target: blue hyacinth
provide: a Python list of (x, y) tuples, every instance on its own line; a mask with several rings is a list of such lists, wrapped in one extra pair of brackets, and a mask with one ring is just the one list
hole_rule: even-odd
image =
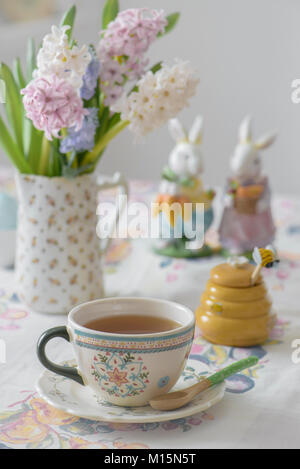
[(83, 123), (81, 129), (78, 131), (75, 130), (75, 126), (68, 129), (68, 136), (61, 141), (60, 146), (60, 153), (67, 153), (73, 151), (77, 153), (83, 152), (88, 150), (92, 150), (94, 146), (94, 142), (95, 134), (98, 124), (98, 108), (88, 108), (89, 114), (84, 117)]
[(86, 71), (83, 77), (83, 84), (80, 91), (80, 95), (82, 99), (88, 100), (92, 98), (94, 94), (96, 88), (100, 70), (100, 63), (93, 50), (90, 49), (90, 54), (91, 52), (92, 59), (87, 67)]

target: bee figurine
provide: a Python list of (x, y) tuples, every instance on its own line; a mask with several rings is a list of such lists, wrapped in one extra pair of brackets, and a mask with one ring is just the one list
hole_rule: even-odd
[(272, 245), (269, 245), (265, 247), (267, 248), (260, 248), (256, 247), (254, 248), (252, 257), (257, 266), (252, 275), (251, 279), (252, 281), (252, 285), (254, 285), (262, 267), (269, 268), (273, 267), (275, 263), (279, 263), (279, 259), (277, 258), (277, 254), (275, 250)]

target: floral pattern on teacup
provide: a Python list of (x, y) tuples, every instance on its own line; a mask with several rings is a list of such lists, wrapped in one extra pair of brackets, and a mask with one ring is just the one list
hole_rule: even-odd
[(132, 355), (130, 352), (107, 352), (104, 354), (99, 353), (93, 357), (92, 370), (92, 374), (102, 390), (113, 396), (122, 398), (135, 396), (139, 394), (143, 393), (149, 381), (149, 372), (143, 362), (143, 359), (139, 356)]
[(131, 352), (138, 351), (138, 353), (149, 353), (179, 349), (192, 344), (194, 333), (194, 326), (193, 326), (186, 330), (181, 330), (180, 332), (169, 335), (161, 336), (155, 338), (151, 337), (146, 338), (141, 341), (131, 337), (123, 338), (121, 343), (117, 336), (109, 336), (84, 332), (79, 329), (74, 329), (74, 342), (80, 347), (92, 349), (98, 351), (100, 350), (110, 352), (114, 352), (116, 348), (120, 352)]
[(168, 384), (170, 380), (169, 376), (165, 376), (161, 378), (160, 378), (157, 385), (158, 385), (159, 388), (163, 388), (164, 387), (168, 385), (166, 384)]

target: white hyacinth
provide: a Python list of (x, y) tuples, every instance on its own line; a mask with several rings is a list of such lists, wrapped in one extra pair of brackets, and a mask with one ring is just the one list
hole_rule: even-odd
[(43, 40), (43, 44), (37, 55), (37, 70), (34, 71), (34, 78), (42, 77), (46, 77), (54, 74), (60, 78), (64, 79), (70, 83), (77, 91), (82, 87), (82, 78), (91, 59), (91, 56), (88, 50), (88, 47), (84, 45), (81, 48), (75, 45), (70, 49), (69, 44), (68, 37), (66, 33), (70, 26), (64, 26), (60, 28), (52, 25), (51, 33), (45, 36)]
[(182, 109), (188, 105), (188, 100), (195, 94), (197, 85), (199, 81), (189, 63), (189, 62), (178, 61), (172, 66), (163, 65), (161, 69), (155, 73), (148, 71), (137, 84), (138, 90), (125, 97), (114, 106), (114, 110), (121, 113), (121, 118), (130, 122), (129, 128), (139, 137), (146, 135), (154, 129), (161, 126), (171, 118), (175, 117)]

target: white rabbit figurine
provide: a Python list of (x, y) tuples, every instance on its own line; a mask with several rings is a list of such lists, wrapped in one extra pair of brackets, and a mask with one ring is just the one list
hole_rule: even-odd
[(195, 120), (189, 135), (188, 135), (178, 119), (171, 119), (169, 122), (169, 130), (171, 135), (175, 141), (176, 145), (170, 155), (167, 168), (165, 168), (165, 175), (167, 176), (163, 180), (160, 187), (160, 192), (165, 194), (176, 195), (180, 192), (181, 182), (187, 180), (192, 177), (200, 176), (203, 171), (203, 159), (201, 151), (203, 119), (200, 115)]
[(227, 183), (224, 200), (224, 210), (219, 229), (219, 236), (222, 247), (234, 254), (246, 253), (253, 250), (255, 246), (264, 246), (273, 242), (275, 234), (275, 229), (272, 216), (270, 204), (270, 191), (267, 177), (262, 172), (262, 162), (259, 150), (268, 148), (274, 141), (276, 137), (276, 133), (269, 133), (258, 139), (253, 142), (251, 131), (251, 119), (248, 115), (242, 122), (239, 129), (239, 141), (232, 156), (230, 161), (231, 175)]
[[(180, 225), (182, 234), (184, 231), (183, 227), (187, 224), (194, 224), (197, 216), (196, 211), (193, 207), (191, 216), (184, 215), (184, 204), (188, 202), (192, 204), (200, 203), (204, 203), (204, 219), (201, 228), (204, 233), (211, 224), (213, 220), (213, 213), (211, 205), (214, 195), (214, 191), (204, 191), (200, 177), (203, 172), (203, 159), (201, 149), (203, 125), (203, 117), (197, 116), (189, 133), (187, 133), (178, 119), (171, 119), (169, 122), (169, 130), (171, 135), (177, 144), (169, 156), (168, 165), (164, 169), (162, 175), (162, 180), (159, 189), (159, 193), (156, 200), (158, 207), (153, 216), (159, 216), (162, 228), (161, 231), (161, 237), (165, 240), (159, 243), (160, 247), (156, 250), (161, 254), (179, 257), (197, 257), (211, 254), (211, 250), (206, 246), (203, 249), (203, 241), (187, 239), (183, 234), (181, 238), (175, 237), (175, 224)], [(173, 203), (179, 203), (182, 208), (181, 216), (176, 217), (176, 222), (168, 210)], [(167, 231), (170, 235), (168, 239), (164, 235)]]

